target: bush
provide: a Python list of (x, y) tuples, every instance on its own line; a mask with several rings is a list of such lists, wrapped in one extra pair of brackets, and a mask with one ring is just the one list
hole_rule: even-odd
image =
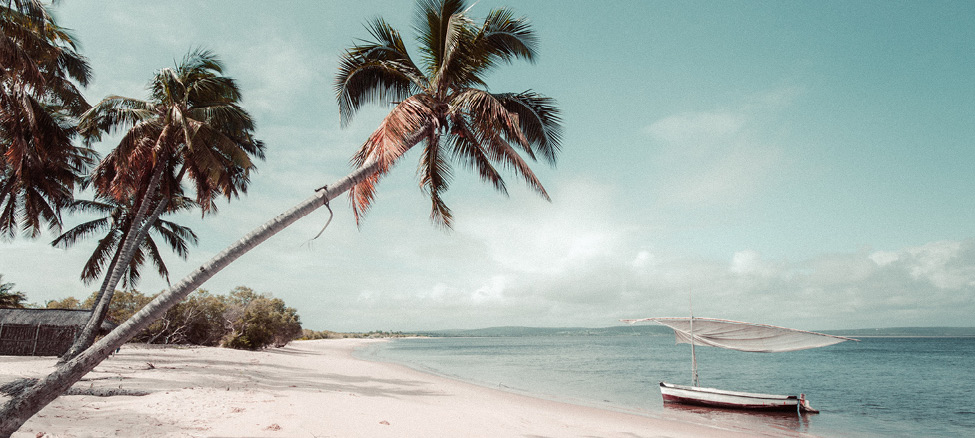
[[(136, 341), (160, 344), (183, 344), (213, 346), (220, 345), (231, 348), (255, 350), (270, 346), (281, 347), (302, 335), (300, 318), (295, 309), (286, 306), (283, 300), (255, 292), (249, 288), (241, 286), (236, 288), (228, 296), (214, 295), (203, 289), (195, 291), (182, 301), (168, 310), (165, 315), (134, 338)], [(152, 298), (137, 291), (116, 291), (109, 309), (109, 319), (120, 324), (150, 302)], [(91, 309), (97, 292), (81, 303), (73, 297), (47, 302), (47, 308)]]
[(218, 345), (227, 332), (227, 324), (224, 317), (227, 308), (226, 297), (212, 295), (207, 291), (202, 289), (193, 293), (184, 300), (168, 310), (164, 317), (152, 324), (144, 333), (141, 340), (150, 343), (175, 344), (186, 344), (212, 346)]
[(280, 347), (301, 336), (302, 330), (299, 317), (295, 309), (285, 306), (284, 301), (280, 299), (254, 293), (250, 288), (238, 287), (230, 295), (230, 304), (226, 313), (236, 317), (227, 321), (234, 321), (231, 325), (231, 331), (223, 338), (223, 345), (232, 348), (256, 350), (272, 345)]

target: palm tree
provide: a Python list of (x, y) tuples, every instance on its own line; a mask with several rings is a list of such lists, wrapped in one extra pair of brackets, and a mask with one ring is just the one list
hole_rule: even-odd
[(216, 210), (215, 199), (221, 195), (229, 199), (247, 191), (251, 171), (255, 169), (251, 157), (264, 158), (264, 144), (251, 136), (255, 127), (252, 118), (239, 104), (241, 96), (235, 80), (222, 75), (223, 65), (211, 51), (197, 49), (189, 52), (177, 66), (160, 70), (149, 85), (150, 99), (146, 100), (117, 96), (106, 97), (83, 115), (79, 128), (88, 142), (99, 141), (103, 133), (125, 131), (117, 147), (95, 168), (92, 180), (98, 193), (119, 200), (134, 198), (135, 210), (118, 251), (118, 262), (108, 272), (98, 295), (102, 298), (97, 302), (90, 320), (62, 360), (72, 357), (91, 344), (106, 315), (115, 288), (151, 229), (172, 199), (182, 197), (184, 177), (190, 181), (198, 204), (205, 214)]
[(536, 37), (527, 20), (514, 18), (511, 11), (504, 9), (492, 10), (480, 25), (466, 14), (467, 8), (463, 0), (421, 1), (417, 18), (422, 63), (413, 62), (399, 33), (378, 17), (367, 28), (375, 41), (356, 45), (343, 56), (336, 88), (343, 123), (348, 123), (361, 105), (371, 102), (394, 104), (391, 112), (355, 155), (353, 162), (360, 166), (372, 160), (379, 161), (380, 171), (352, 189), (353, 206), (357, 219), (368, 209), (374, 197), (376, 183), (404, 153), (419, 144), (424, 145), (418, 171), (421, 184), (432, 200), (431, 220), (450, 228), (452, 215), (441, 196), (450, 185), (451, 159), (476, 170), (482, 180), (506, 194), (506, 186), (496, 165), (510, 168), (547, 200), (548, 195), (520, 152), (533, 160), (540, 155), (551, 164), (555, 163), (560, 144), (561, 128), (558, 113), (552, 100), (530, 91), (519, 93), (492, 93), (485, 90), (484, 74), (501, 62), (509, 62), (519, 58), (534, 62)]
[[(0, 410), (0, 435), (12, 433), (24, 422), (86, 374), (118, 347), (130, 339), (218, 272), (247, 252), (296, 221), (321, 207), (344, 192), (352, 190), (358, 218), (368, 204), (378, 179), (404, 151), (405, 145), (426, 144), (426, 152), (443, 152), (438, 145), (430, 147), (431, 135), (440, 131), (450, 141), (473, 147), (479, 135), (487, 136), (491, 147), (485, 147), (484, 153), (495, 153), (501, 140), (522, 139), (535, 151), (553, 161), (558, 150), (560, 129), (558, 113), (552, 102), (530, 92), (495, 99), (507, 103), (494, 108), (499, 112), (447, 113), (452, 118), (447, 125), (435, 125), (433, 130), (422, 122), (442, 122), (424, 110), (419, 97), (399, 103), (370, 137), (354, 161), (363, 164), (347, 176), (317, 190), (314, 195), (255, 229), (225, 249), (163, 293), (110, 333), (80, 354), (60, 366), (48, 376), (38, 381), (22, 381), (7, 388), (14, 395)], [(440, 33), (431, 33), (430, 38), (439, 38), (452, 48), (444, 59), (460, 59), (456, 47), (468, 51), (462, 58), (470, 60), (468, 72), (456, 75), (474, 84), (475, 73), (484, 71), (488, 63), (511, 59), (526, 46), (523, 35), (533, 35), (526, 21), (511, 19), (511, 13), (504, 10), (492, 12), (485, 23), (506, 24), (501, 32), (495, 25), (479, 27), (471, 25), (462, 1), (421, 2), (422, 13), (429, 16), (431, 24), (442, 24)], [(384, 88), (364, 88), (366, 94), (348, 94), (355, 109), (366, 100), (384, 101), (397, 95)], [(465, 120), (472, 115), (496, 119), (508, 117), (519, 119), (498, 124), (507, 131), (490, 133), (477, 130), (494, 125), (481, 121)], [(367, 67), (358, 74), (346, 74), (344, 66), (340, 76), (365, 81), (367, 76), (377, 76), (389, 71), (378, 67), (372, 75)], [(484, 167), (486, 159), (471, 163), (486, 180), (498, 184), (490, 177), (496, 173)], [(434, 219), (448, 225), (449, 215), (443, 217), (442, 200), (434, 198)], [(479, 40), (467, 32), (483, 28), (484, 34)], [(458, 126), (456, 135), (443, 130), (441, 126)], [(432, 183), (437, 196), (445, 186)], [(421, 158), (421, 172), (424, 160), (438, 156), (429, 154)], [(475, 53), (482, 55), (480, 64), (473, 61)], [(462, 140), (460, 133), (472, 135), (470, 140)], [(494, 39), (495, 44), (475, 43)], [(387, 62), (395, 63), (391, 51)], [(497, 158), (514, 159), (509, 154)], [(437, 163), (432, 163), (439, 170), (445, 169)], [(535, 122), (520, 120), (533, 117)], [(522, 169), (515, 169), (528, 179)], [(384, 58), (378, 55), (377, 66)], [(516, 143), (525, 151), (524, 144)], [(499, 40), (511, 40), (502, 44)]]
[[(79, 241), (100, 232), (105, 232), (105, 236), (99, 240), (94, 251), (82, 270), (81, 279), (87, 284), (101, 278), (103, 272), (110, 271), (119, 258), (121, 243), (130, 227), (133, 213), (130, 203), (121, 203), (111, 198), (106, 198), (101, 201), (77, 200), (71, 207), (72, 212), (78, 211), (106, 215), (78, 225), (57, 237), (51, 244), (56, 247), (69, 248)], [(134, 287), (141, 278), (141, 267), (148, 261), (154, 265), (159, 275), (169, 281), (169, 273), (155, 241), (150, 234), (141, 244), (124, 272), (121, 280), (123, 287)], [(196, 244), (199, 239), (191, 229), (166, 220), (159, 219), (152, 226), (152, 231), (159, 237), (181, 258), (185, 260), (188, 253), (187, 243)], [(173, 213), (190, 209), (196, 204), (186, 198), (172, 203), (175, 208), (171, 208), (167, 213)]]
[(90, 107), (73, 82), (86, 86), (91, 76), (87, 61), (75, 51), (75, 41), (63, 28), (59, 27), (39, 0), (0, 0), (0, 60), (2, 64), (0, 71), (0, 235), (13, 238), (20, 229), (32, 237), (38, 236), (44, 223), (53, 231), (61, 228), (60, 211), (73, 201), (73, 189), (80, 176), (95, 160), (95, 154), (90, 148), (73, 146), (72, 138), (76, 136), (75, 119)]

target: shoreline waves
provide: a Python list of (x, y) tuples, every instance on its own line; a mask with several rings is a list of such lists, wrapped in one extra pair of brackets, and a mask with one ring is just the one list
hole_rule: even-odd
[[(552, 401), (481, 386), (390, 363), (359, 359), (352, 352), (379, 340), (349, 339), (293, 342), (287, 347), (254, 352), (205, 347), (151, 347), (129, 344), (74, 386), (73, 395), (59, 397), (12, 435), (17, 438), (123, 436), (166, 437), (413, 437), (527, 437), (536, 436), (559, 437), (732, 437), (763, 436), (762, 432), (735, 424), (697, 424), (640, 413), (629, 413)], [(52, 368), (55, 358), (1, 356), (0, 361), (0, 382), (31, 376), (41, 376)], [(782, 431), (776, 436), (806, 436), (795, 431)], [(144, 395), (98, 395), (148, 393)]]

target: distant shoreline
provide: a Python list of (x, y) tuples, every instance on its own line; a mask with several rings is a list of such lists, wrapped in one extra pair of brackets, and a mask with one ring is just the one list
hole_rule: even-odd
[(860, 338), (944, 338), (948, 339), (953, 338), (975, 338), (975, 335), (872, 335), (850, 334), (845, 334), (841, 336), (844, 336)]
[[(411, 335), (426, 337), (508, 337), (531, 336), (607, 336), (630, 335), (673, 335), (673, 331), (668, 327), (652, 324), (645, 325), (625, 325), (594, 328), (582, 327), (544, 327), (506, 326), (471, 329), (458, 329), (426, 330), (402, 332)], [(813, 330), (826, 334), (851, 337), (975, 337), (975, 327), (890, 327), (882, 328), (827, 330)]]

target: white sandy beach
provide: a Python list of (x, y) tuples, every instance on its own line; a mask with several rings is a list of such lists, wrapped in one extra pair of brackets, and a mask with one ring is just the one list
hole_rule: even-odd
[[(106, 360), (73, 389), (83, 394), (61, 396), (23, 426), (13, 437), (289, 437), (715, 437), (757, 436), (737, 425), (695, 424), (665, 418), (616, 412), (543, 400), (482, 387), (416, 371), (403, 366), (359, 360), (350, 353), (368, 340), (297, 341), (286, 347), (255, 352), (216, 348), (153, 348), (128, 344), (120, 353)], [(53, 365), (54, 359), (0, 356), (0, 382), (23, 376), (38, 376)], [(140, 396), (125, 395), (99, 396), (84, 394), (109, 392), (146, 392)]]

